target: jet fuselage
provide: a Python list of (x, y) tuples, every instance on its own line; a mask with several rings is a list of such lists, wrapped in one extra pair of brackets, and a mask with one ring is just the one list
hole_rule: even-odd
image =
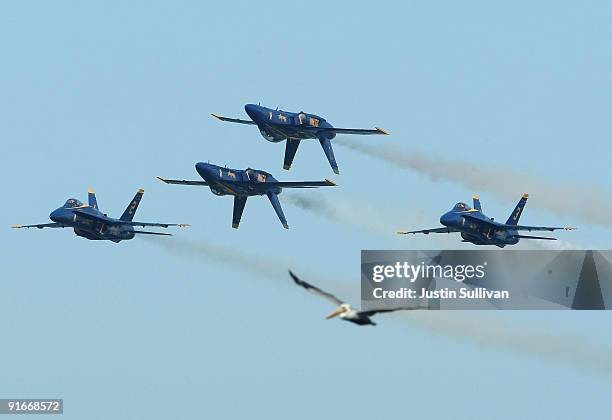
[[(114, 242), (131, 239), (135, 237), (134, 229), (130, 226), (122, 225), (115, 223), (115, 219), (109, 217), (98, 210), (91, 207), (84, 207), (82, 203), (77, 199), (71, 198), (62, 206), (51, 212), (49, 217), (52, 221), (68, 227), (72, 227), (76, 235), (91, 240), (110, 240)], [(94, 215), (96, 219), (86, 217), (74, 211), (73, 208), (78, 208), (79, 212)]]
[[(513, 245), (519, 243), (518, 232), (515, 230), (505, 230), (501, 228), (504, 224), (497, 222), (483, 214), (482, 212), (472, 208), (463, 203), (457, 203), (454, 208), (440, 217), (440, 223), (449, 228), (459, 231), (463, 240), (478, 245), (494, 245), (502, 248), (508, 245)], [(462, 216), (467, 213), (472, 217), (481, 220), (486, 223), (480, 223)], [(499, 225), (499, 229), (495, 228)]]
[(333, 128), (333, 126), (322, 117), (312, 114), (302, 112), (296, 113), (273, 109), (253, 104), (248, 104), (244, 106), (246, 112), (252, 120), (258, 127), (262, 136), (267, 140), (274, 143), (289, 139), (318, 139), (322, 138), (331, 139), (335, 138), (335, 133), (322, 133), (312, 128)]
[(221, 196), (225, 195), (242, 196), (246, 196), (265, 195), (269, 192), (275, 194), (280, 194), (282, 190), (280, 187), (272, 186), (266, 189), (260, 188), (262, 183), (277, 181), (271, 174), (262, 170), (257, 170), (249, 168), (243, 170), (224, 167), (208, 163), (200, 162), (195, 165), (197, 173), (208, 183), (213, 194)]

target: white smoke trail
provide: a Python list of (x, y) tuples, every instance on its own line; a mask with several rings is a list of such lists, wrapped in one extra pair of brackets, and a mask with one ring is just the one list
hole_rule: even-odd
[[(208, 261), (226, 266), (267, 279), (273, 278), (289, 282), (288, 269), (292, 267), (297, 267), (297, 264), (275, 257), (264, 257), (260, 255), (248, 255), (236, 249), (211, 244), (204, 241), (193, 241), (188, 239), (173, 237), (160, 239), (155, 237), (141, 236), (140, 239), (148, 243), (162, 248), (166, 251), (178, 257), (201, 263)], [(334, 281), (300, 268), (300, 272), (307, 276), (329, 284)]]
[(602, 191), (589, 185), (570, 185), (566, 182), (540, 179), (524, 173), (510, 172), (505, 168), (503, 172), (496, 168), (479, 166), (467, 163), (449, 161), (439, 157), (430, 156), (415, 150), (408, 151), (391, 145), (373, 145), (338, 138), (335, 143), (369, 156), (379, 158), (400, 168), (410, 170), (429, 177), (433, 182), (444, 181), (458, 183), (475, 192), (485, 191), (498, 198), (505, 201), (510, 197), (527, 192), (532, 193), (535, 199), (529, 204), (535, 207), (544, 209), (557, 214), (563, 214), (590, 224), (612, 227), (612, 216), (610, 212), (612, 205), (612, 191)]
[[(414, 327), (420, 328), (480, 346), (516, 352), (548, 362), (559, 362), (565, 365), (601, 374), (612, 379), (612, 349), (585, 341), (574, 335), (561, 336), (548, 333), (531, 326), (516, 327), (492, 318), (488, 313), (486, 317), (478, 312), (478, 316), (459, 311), (411, 311), (395, 319)], [(202, 263), (210, 261), (265, 278), (271, 278), (290, 282), (286, 269), (292, 265), (274, 258), (248, 255), (229, 248), (212, 245), (205, 242), (173, 238), (154, 238), (144, 237), (145, 242), (159, 246), (179, 257)], [(343, 296), (347, 294), (348, 281), (341, 282), (327, 279), (319, 274), (309, 273), (300, 268), (299, 273), (306, 280)], [(394, 317), (390, 316), (388, 320), (391, 325), (394, 321)]]
[(196, 261), (200, 261), (203, 259), (227, 265), (265, 277), (287, 277), (287, 265), (280, 262), (265, 259), (247, 255), (233, 249), (217, 246), (201, 241), (193, 241), (182, 238), (164, 238), (161, 240), (145, 236), (141, 238), (148, 243), (161, 247), (176, 256)]
[[(459, 311), (426, 311), (420, 312), (414, 311), (409, 314), (404, 314), (402, 319), (418, 327), (422, 327), (434, 332), (485, 347), (492, 347), (527, 355), (548, 362), (559, 362), (567, 366), (603, 375), (612, 380), (612, 348), (595, 343), (591, 340), (587, 340), (574, 334), (562, 335), (551, 334), (541, 327), (537, 328), (531, 325), (514, 326), (500, 320), (495, 320), (481, 313), (477, 315)], [(533, 311), (534, 316), (539, 312)], [(576, 315), (575, 311), (570, 315)]]
[(422, 223), (423, 216), (407, 210), (394, 210), (387, 208), (377, 207), (363, 202), (359, 202), (344, 198), (335, 197), (331, 200), (314, 192), (307, 194), (292, 192), (285, 192), (281, 197), (282, 202), (325, 217), (331, 221), (353, 227), (357, 227), (377, 234), (388, 235), (396, 235), (396, 231), (407, 224)]

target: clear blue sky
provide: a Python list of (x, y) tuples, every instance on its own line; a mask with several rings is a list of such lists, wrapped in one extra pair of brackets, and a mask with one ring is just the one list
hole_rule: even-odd
[[(0, 126), (3, 190), (0, 314), (3, 336), (0, 397), (64, 397), (66, 419), (262, 418), (450, 418), (608, 418), (612, 375), (596, 373), (568, 360), (550, 358), (524, 347), (513, 350), (477, 339), (481, 322), (502, 333), (507, 324), (518, 338), (525, 327), (536, 337), (551, 331), (570, 343), (584, 340), (595, 348), (611, 348), (609, 313), (451, 313), (456, 323), (474, 328), (473, 336), (441, 332), (402, 314), (380, 316), (378, 328), (361, 328), (322, 317), (333, 308), (293, 286), (283, 272), (287, 266), (358, 305), (360, 249), (462, 247), (457, 238), (397, 238), (394, 229), (435, 227), (440, 213), (473, 193), (454, 182), (436, 182), (337, 146), (336, 155), (342, 174), (334, 177), (317, 143), (301, 146), (291, 172), (282, 171), (283, 145), (267, 143), (254, 128), (224, 124), (209, 117), (211, 112), (240, 117), (247, 102), (320, 114), (338, 127), (386, 127), (393, 136), (355, 140), (386, 143), (477, 165), (486, 165), (567, 185), (594, 187), (603, 198), (612, 196), (609, 111), (612, 107), (612, 6), (599, 2), (515, 2), (506, 6), (484, 2), (307, 2), (298, 6), (287, 2), (131, 2), (111, 6), (72, 2), (13, 2), (0, 8)], [(353, 216), (345, 225), (285, 204), (290, 231), (283, 230), (266, 199), (249, 199), (240, 230), (231, 230), (231, 199), (214, 197), (208, 190), (167, 186), (155, 181), (154, 176), (194, 178), (194, 162), (206, 160), (239, 168), (264, 168), (283, 180), (336, 178), (339, 188), (314, 192)], [(95, 187), (102, 210), (119, 216), (138, 187), (147, 190), (137, 215), (140, 220), (193, 223), (174, 238), (137, 239), (119, 244), (86, 241), (68, 230), (12, 231), (10, 223), (46, 223), (50, 211), (72, 196), (85, 200), (87, 187)], [(559, 235), (585, 247), (610, 249), (610, 229), (582, 223), (579, 231)], [(530, 223), (573, 224), (573, 220), (528, 206), (523, 218)], [(521, 195), (502, 201), (480, 194), (488, 214), (504, 218)], [(232, 265), (209, 255), (219, 248), (233, 252)], [(263, 263), (251, 270), (249, 258)]]

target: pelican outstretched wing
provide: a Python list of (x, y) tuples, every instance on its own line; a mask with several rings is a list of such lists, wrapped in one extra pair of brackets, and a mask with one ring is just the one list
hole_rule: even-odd
[(378, 313), (392, 312), (396, 311), (407, 310), (415, 310), (428, 309), (428, 306), (418, 306), (414, 307), (399, 308), (385, 309), (380, 309), (364, 311), (359, 311), (359, 313), (368, 316), (372, 316)]
[(345, 303), (333, 295), (320, 289), (319, 288), (308, 283), (300, 279), (289, 269), (289, 274), (296, 284), (304, 288), (310, 292), (321, 296), (329, 300), (338, 305)]

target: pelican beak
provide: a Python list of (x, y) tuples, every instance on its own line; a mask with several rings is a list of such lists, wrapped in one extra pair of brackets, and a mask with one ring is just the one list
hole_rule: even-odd
[(344, 312), (345, 310), (345, 308), (341, 306), (342, 307), (339, 307), (331, 313), (326, 316), (325, 319), (328, 320)]

